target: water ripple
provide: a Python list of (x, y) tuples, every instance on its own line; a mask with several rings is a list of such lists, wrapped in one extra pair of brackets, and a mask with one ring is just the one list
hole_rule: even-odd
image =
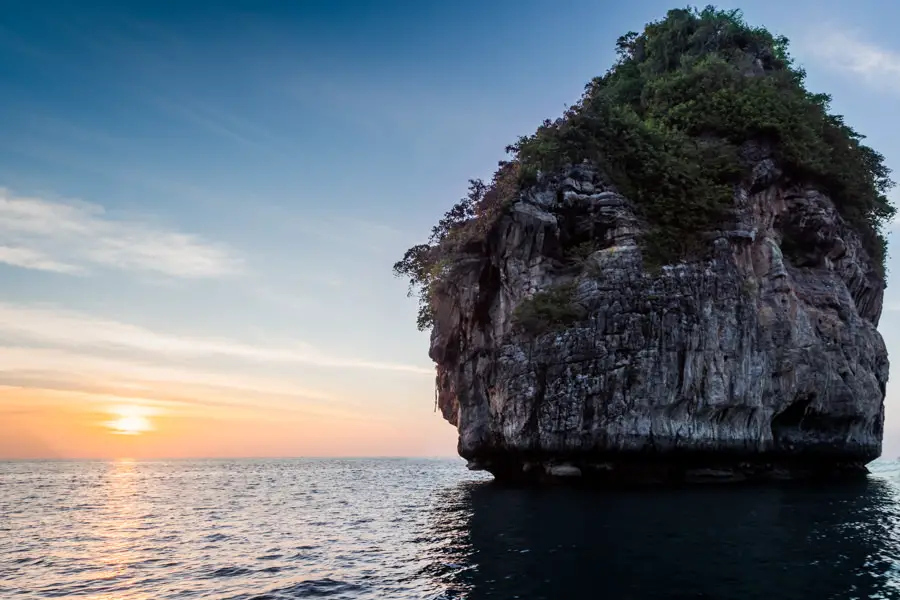
[(356, 598), (365, 588), (349, 583), (326, 578), (321, 580), (305, 581), (281, 588), (271, 590), (260, 595), (249, 596), (243, 595), (233, 597), (228, 600), (292, 600), (300, 598), (329, 597), (349, 597)]
[(603, 598), (739, 598), (775, 600), (795, 598), (900, 598), (900, 465), (878, 462), (869, 482), (819, 487), (790, 486), (606, 493), (563, 489), (534, 490), (499, 487), (465, 470), (458, 460), (307, 460), (0, 463), (0, 588), (4, 596), (25, 600), (76, 597), (86, 600), (212, 599), (217, 600), (293, 600), (302, 598), (471, 600), (519, 598), (525, 600)]

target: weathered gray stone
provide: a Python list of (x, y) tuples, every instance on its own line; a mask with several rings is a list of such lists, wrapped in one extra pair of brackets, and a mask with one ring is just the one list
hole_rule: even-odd
[(569, 464), (560, 464), (558, 465), (548, 465), (547, 472), (550, 476), (557, 477), (579, 477), (583, 474), (579, 468)]
[[(589, 165), (580, 165), (561, 178), (542, 176), (540, 185), (524, 193), (491, 230), (485, 252), (457, 261), (436, 288), (430, 355), (437, 364), (438, 405), (445, 418), (459, 428), (459, 454), (500, 477), (537, 472), (523, 469), (525, 462), (564, 462), (583, 473), (652, 471), (685, 475), (685, 469), (712, 469), (695, 473), (734, 472), (736, 477), (858, 469), (880, 455), (888, 365), (885, 346), (876, 328), (882, 309), (884, 282), (856, 234), (839, 215), (830, 199), (812, 187), (787, 186), (765, 149), (749, 148), (743, 153), (756, 159), (750, 182), (735, 191), (736, 221), (716, 236), (708, 259), (668, 265), (652, 274), (643, 268), (638, 241), (643, 228), (628, 200), (615, 193)], [(586, 316), (572, 326), (533, 337), (517, 330), (512, 311), (534, 292), (574, 280), (574, 299)], [(605, 246), (588, 257), (589, 265), (576, 275), (560, 255), (563, 237), (583, 226), (600, 233)]]

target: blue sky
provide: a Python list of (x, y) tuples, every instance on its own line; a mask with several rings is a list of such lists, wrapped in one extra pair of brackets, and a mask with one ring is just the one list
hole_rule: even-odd
[[(466, 189), (467, 178), (490, 175), (505, 146), (578, 98), (585, 82), (611, 65), (616, 37), (665, 15), (669, 2), (604, 3), (583, 1), (455, 2), (56, 2), (0, 0), (0, 287), (0, 400), (10, 411), (37, 403), (29, 394), (52, 394), (56, 403), (141, 402), (174, 414), (221, 400), (251, 420), (267, 410), (341, 433), (360, 419), (384, 425), (347, 453), (453, 454), (455, 433), (432, 412), (432, 382), (426, 335), (414, 329), (415, 303), (390, 268), (406, 247), (424, 239), (432, 224)], [(900, 163), (900, 46), (891, 30), (900, 13), (883, 2), (865, 0), (854, 3), (756, 1), (745, 7), (745, 18), (791, 38), (794, 57), (809, 71), (808, 87), (833, 94), (833, 107), (897, 168)], [(307, 444), (301, 434), (269, 446), (249, 438), (234, 446), (220, 440), (210, 452), (308, 454), (341, 452), (337, 445)], [(900, 286), (890, 285), (881, 329), (894, 356), (900, 356)], [(887, 454), (900, 454), (900, 387), (889, 386)], [(891, 270), (900, 274), (900, 250), (892, 243)], [(64, 454), (51, 439), (40, 443)]]

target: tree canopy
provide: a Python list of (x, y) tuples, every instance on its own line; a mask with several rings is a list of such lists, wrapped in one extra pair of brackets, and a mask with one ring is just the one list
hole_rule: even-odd
[(648, 24), (641, 33), (629, 32), (616, 40), (617, 61), (605, 74), (589, 82), (581, 99), (555, 120), (546, 120), (534, 133), (507, 147), (512, 159), (501, 162), (492, 182), (470, 181), (469, 194), (447, 212), (425, 244), (412, 247), (394, 266), (395, 274), (409, 278), (411, 292), (420, 297), (419, 328), (431, 325), (431, 295), (436, 279), (453, 255), (483, 240), (495, 220), (522, 189), (534, 183), (538, 173), (551, 173), (586, 160), (598, 166), (622, 194), (631, 199), (651, 228), (641, 241), (645, 261), (662, 265), (703, 251), (701, 232), (723, 228), (734, 206), (734, 189), (748, 171), (738, 149), (749, 140), (769, 144), (786, 180), (816, 186), (831, 197), (842, 216), (854, 227), (883, 274), (886, 243), (881, 228), (895, 213), (885, 194), (894, 185), (882, 155), (863, 143), (864, 137), (830, 111), (830, 95), (810, 93), (804, 86), (806, 73), (789, 56), (787, 39), (746, 23), (740, 11), (707, 7), (670, 10), (664, 19)]

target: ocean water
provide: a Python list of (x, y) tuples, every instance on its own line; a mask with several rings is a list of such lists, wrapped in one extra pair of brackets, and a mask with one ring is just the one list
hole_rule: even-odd
[(126, 462), (0, 462), (0, 599), (76, 598), (94, 600), (196, 599), (273, 600), (306, 598), (399, 599), (755, 599), (900, 598), (900, 463), (877, 463), (867, 481), (815, 486), (710, 487), (663, 491), (600, 492), (559, 488), (537, 489), (504, 488), (468, 471), (459, 460), (304, 459), (284, 460)]

